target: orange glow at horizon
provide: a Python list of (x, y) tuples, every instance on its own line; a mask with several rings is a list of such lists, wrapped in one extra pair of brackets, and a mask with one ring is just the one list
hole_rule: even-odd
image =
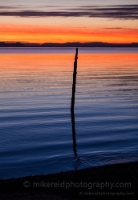
[(42, 43), (48, 42), (49, 43), (55, 43), (76, 42), (92, 42), (97, 41), (101, 42), (120, 43), (125, 43), (138, 42), (138, 29), (129, 29), (125, 28), (119, 29), (109, 29), (87, 28), (81, 29), (78, 27), (74, 28), (76, 27), (54, 26), (40, 26), (29, 25), (31, 26), (23, 25), (19, 25), (19, 26), (15, 24), (10, 25), (4, 25), (0, 24), (0, 41), (10, 42), (19, 41), (19, 42)]

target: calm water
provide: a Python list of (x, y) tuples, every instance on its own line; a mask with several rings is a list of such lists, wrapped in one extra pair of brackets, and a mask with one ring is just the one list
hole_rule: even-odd
[(4, 178), (19, 177), (29, 175), (53, 173), (57, 172), (103, 165), (138, 160), (138, 48), (119, 48), (79, 48), (79, 54), (76, 93), (75, 112), (76, 136), (72, 137), (72, 130), (70, 110), (72, 83), (72, 76), (75, 48), (0, 48), (0, 178)]

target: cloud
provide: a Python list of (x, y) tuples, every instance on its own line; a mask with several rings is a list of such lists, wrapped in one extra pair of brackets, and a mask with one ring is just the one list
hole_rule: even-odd
[(0, 6), (0, 10), (1, 10), (5, 9), (3, 10), (8, 9), (15, 9), (20, 7), (17, 7), (13, 6), (15, 7), (11, 6)]
[(124, 29), (120, 27), (117, 27), (113, 28), (102, 28), (105, 29), (115, 29), (113, 30)]
[(26, 10), (8, 11), (10, 10), (5, 11), (5, 10), (0, 12), (0, 16), (8, 16), (27, 17), (87, 17), (96, 18), (94, 17), (102, 18), (121, 19), (126, 19), (124, 20), (133, 19), (138, 19), (138, 5), (117, 5), (119, 6), (98, 7), (87, 7), (87, 6), (69, 9), (63, 10), (50, 11), (32, 10)]

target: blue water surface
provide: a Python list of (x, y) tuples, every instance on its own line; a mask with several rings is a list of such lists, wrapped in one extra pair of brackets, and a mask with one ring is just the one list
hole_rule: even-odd
[[(43, 69), (39, 70), (41, 63), (38, 63), (38, 70), (34, 71), (31, 67), (30, 63), (26, 61), (27, 69), (23, 68), (20, 72), (17, 67), (11, 66), (6, 61), (0, 65), (0, 130), (0, 178), (4, 178), (21, 177), (30, 175), (54, 173), (58, 172), (104, 165), (138, 160), (138, 67), (138, 59), (132, 60), (131, 54), (138, 54), (138, 48), (79, 48), (80, 59), (82, 54), (89, 54), (92, 58), (84, 62), (78, 61), (78, 66), (75, 107), (75, 126), (76, 134), (73, 138), (70, 109), (72, 85), (72, 77), (73, 63), (69, 62), (59, 70), (55, 72), (53, 69), (49, 68), (49, 74)], [(6, 48), (4, 49), (0, 48), (1, 55), (7, 55), (7, 59), (10, 54), (32, 54), (65, 54), (71, 54), (74, 56), (75, 48)], [(123, 61), (114, 60), (107, 64), (107, 56), (111, 54), (131, 56)], [(105, 59), (99, 63), (98, 59), (94, 61), (95, 65), (93, 64), (94, 54), (105, 54)], [(47, 63), (45, 63), (47, 69), (48, 68)], [(2, 64), (5, 66), (4, 70)]]

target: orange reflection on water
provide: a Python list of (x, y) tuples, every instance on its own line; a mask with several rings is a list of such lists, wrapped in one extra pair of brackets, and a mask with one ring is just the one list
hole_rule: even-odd
[(80, 67), (84, 67), (84, 68), (90, 65), (95, 69), (98, 67), (98, 68), (102, 69), (104, 68), (109, 70), (115, 67), (116, 68), (125, 68), (131, 65), (132, 66), (136, 69), (137, 69), (138, 59), (138, 54), (133, 54), (125, 53), (127, 54), (122, 54), (116, 53), (118, 54), (113, 53), (115, 54), (83, 54), (79, 55), (79, 57), (78, 62)]
[(0, 70), (22, 70), (34, 70), (32, 69), (39, 70), (49, 70), (52, 68), (56, 68), (56, 70), (63, 68), (64, 68), (73, 62), (74, 58), (74, 55), (72, 54), (2, 54), (4, 55), (0, 55)]
[[(72, 78), (74, 62), (74, 54), (61, 53), (57, 54), (35, 54), (25, 53), (19, 54), (0, 54), (0, 91), (7, 91), (14, 90), (19, 87), (24, 90), (30, 88), (29, 90), (40, 88), (45, 90), (49, 88), (58, 88), (62, 89), (67, 87), (70, 88), (72, 87)], [(82, 84), (85, 88), (94, 88), (109, 84), (108, 80), (114, 84), (118, 83), (120, 80), (120, 84), (122, 84), (122, 77), (124, 82), (130, 81), (137, 79), (138, 69), (138, 54), (127, 53), (123, 54), (117, 53), (111, 53), (99, 54), (93, 53), (89, 54), (79, 53), (78, 59), (77, 78), (77, 88), (82, 87)]]
[[(73, 68), (74, 58), (74, 54), (1, 54), (0, 57), (0, 71), (11, 71), (15, 70), (19, 71), (28, 70), (48, 71), (52, 70), (61, 71), (64, 69), (65, 72), (68, 69), (72, 70)], [(79, 54), (78, 59), (78, 71), (84, 70), (88, 70), (89, 66), (92, 70), (96, 71), (99, 70), (107, 70), (109, 71), (113, 69), (123, 69), (131, 66), (132, 70), (134, 70), (138, 71), (137, 67), (138, 63), (138, 54), (131, 54), (127, 53), (123, 54), (116, 53), (110, 54), (111, 53), (107, 53), (105, 54)]]

